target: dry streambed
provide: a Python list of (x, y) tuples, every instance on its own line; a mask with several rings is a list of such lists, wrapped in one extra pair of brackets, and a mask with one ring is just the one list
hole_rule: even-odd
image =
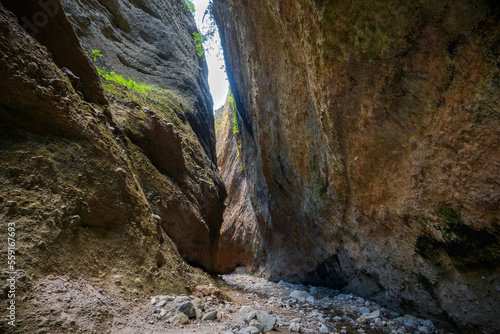
[(167, 295), (147, 296), (138, 291), (128, 291), (122, 287), (115, 289), (103, 289), (99, 280), (72, 279), (59, 276), (48, 276), (35, 282), (22, 314), (24, 321), (19, 321), (18, 332), (47, 333), (182, 333), (243, 334), (273, 331), (284, 333), (369, 333), (447, 333), (433, 325), (431, 321), (417, 318), (410, 315), (400, 315), (368, 300), (326, 288), (295, 285), (283, 282), (275, 283), (243, 274), (234, 273), (222, 277), (232, 288), (221, 289), (211, 286), (197, 286), (190, 296), (173, 296)]

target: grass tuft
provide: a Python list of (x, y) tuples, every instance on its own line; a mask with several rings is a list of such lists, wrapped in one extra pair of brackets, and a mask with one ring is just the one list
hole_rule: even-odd
[(142, 83), (138, 83), (130, 78), (126, 78), (121, 75), (117, 74), (114, 72), (109, 72), (103, 69), (101, 69), (96, 66), (98, 73), (105, 79), (127, 87), (141, 93), (156, 92), (162, 92), (163, 90), (159, 88), (149, 85)]

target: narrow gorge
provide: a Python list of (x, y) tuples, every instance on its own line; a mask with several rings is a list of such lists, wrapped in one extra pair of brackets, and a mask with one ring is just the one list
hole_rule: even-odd
[(225, 106), (213, 111), (204, 46), (209, 43), (196, 25), (193, 12), (200, 9), (197, 0), (0, 0), (0, 206), (2, 303), (0, 333), (256, 333), (272, 331), (283, 333), (499, 333), (500, 325), (500, 7), (493, 1), (439, 0), (268, 0), (262, 1), (210, 0), (204, 18), (218, 28), (230, 91)]

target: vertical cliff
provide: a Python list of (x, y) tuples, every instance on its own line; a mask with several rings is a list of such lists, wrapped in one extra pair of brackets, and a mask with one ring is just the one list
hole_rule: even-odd
[[(399, 309), (413, 309), (465, 332), (496, 332), (500, 327), (496, 310), (500, 301), (499, 184), (499, 58), (500, 32), (498, 7), (489, 1), (329, 1), (295, 0), (255, 2), (251, 1), (215, 0), (214, 13), (220, 30), (229, 79), (238, 110), (244, 173), (252, 208), (262, 240), (259, 251), (249, 263), (258, 263), (269, 278), (324, 285), (353, 291)], [(234, 174), (235, 164), (221, 164), (222, 174)], [(251, 242), (244, 241), (237, 244), (247, 247)]]
[[(191, 265), (212, 271), (216, 257), (225, 190), (215, 162), (215, 139), (205, 63), (197, 54), (193, 38), (194, 20), (184, 1), (138, 1), (135, 8), (127, 1), (83, 1), (62, 3), (57, 0), (35, 1), (25, 6), (13, 1), (0, 1), (0, 163), (0, 224), (3, 231), (14, 229), (16, 263), (8, 268), (7, 238), (2, 243), (2, 279), (17, 271), (17, 307), (24, 312), (36, 307), (29, 294), (33, 280), (50, 274), (91, 279), (103, 286), (125, 293), (184, 293), (198, 283), (211, 281), (208, 276)], [(138, 58), (127, 58), (131, 67), (150, 73), (143, 77), (107, 61), (121, 53), (106, 52), (106, 31), (116, 29), (114, 47), (121, 50), (134, 50)], [(160, 35), (161, 47), (141, 51), (140, 40), (135, 34), (143, 31), (176, 33), (176, 39), (163, 39)], [(87, 44), (104, 52), (100, 66), (116, 75), (98, 76), (94, 62), (87, 55)], [(21, 332), (35, 332), (39, 319), (25, 318), (19, 312), (18, 327), (8, 329)], [(102, 21), (70, 16), (75, 32), (64, 8), (110, 19)], [(170, 73), (166, 61), (160, 61), (164, 50), (169, 50), (175, 62), (169, 64), (179, 73)], [(155, 19), (160, 11), (167, 19)], [(0, 297), (6, 300), (5, 285)], [(119, 74), (131, 78), (127, 83)], [(99, 330), (106, 331), (106, 324)]]

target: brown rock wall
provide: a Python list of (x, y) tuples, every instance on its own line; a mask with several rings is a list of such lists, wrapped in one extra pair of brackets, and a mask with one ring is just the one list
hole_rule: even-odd
[(403, 3), (395, 1), (368, 1), (340, 2), (295, 0), (256, 2), (221, 1), (215, 1), (215, 13), (222, 37), (229, 78), (239, 112), (245, 172), (252, 205), (264, 240), (256, 260), (269, 278), (326, 285), (350, 290), (400, 309), (413, 309), (457, 327), (463, 332), (495, 332), (500, 326), (494, 309), (499, 302), (499, 181), (498, 36), (498, 8), (490, 2), (469, 3), (464, 1), (419, 1)]

